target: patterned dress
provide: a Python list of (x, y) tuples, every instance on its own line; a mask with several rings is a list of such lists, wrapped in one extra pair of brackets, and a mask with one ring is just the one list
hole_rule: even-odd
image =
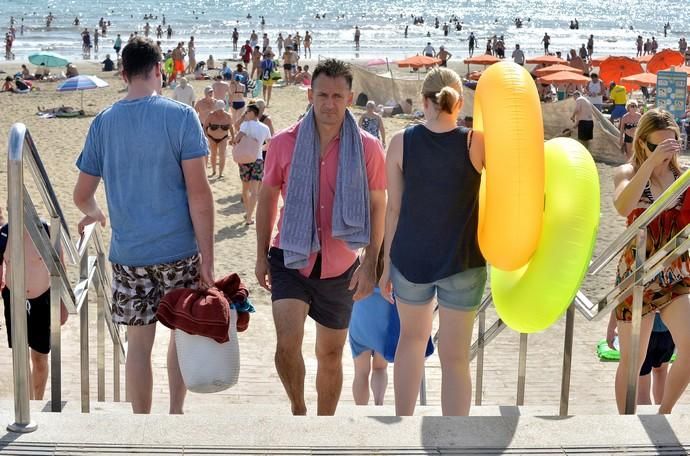
[[(683, 294), (690, 294), (690, 255), (685, 252), (659, 273), (649, 282), (645, 284), (643, 296), (643, 315), (661, 309), (676, 297)], [(647, 226), (647, 258), (654, 254), (669, 241), (688, 224), (687, 214), (681, 215), (685, 196), (681, 196), (676, 202), (675, 206), (664, 211)], [(618, 264), (616, 279), (616, 286), (634, 272), (636, 251), (634, 239), (623, 252)], [(640, 207), (636, 208), (628, 217), (628, 226), (655, 201), (648, 181), (640, 199)], [(618, 321), (630, 321), (632, 317), (632, 295), (616, 307), (616, 315)], [(671, 168), (676, 180), (681, 175), (679, 170)]]

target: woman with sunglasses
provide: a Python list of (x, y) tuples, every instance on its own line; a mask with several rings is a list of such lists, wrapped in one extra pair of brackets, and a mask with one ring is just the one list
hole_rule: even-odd
[[(690, 379), (690, 333), (688, 324), (690, 320), (690, 258), (687, 252), (676, 259), (653, 279), (644, 285), (641, 332), (640, 336), (639, 359), (630, 360), (632, 332), (632, 296), (616, 307), (615, 312), (619, 337), (621, 357), (615, 380), (616, 399), (619, 412), (624, 414), (625, 406), (628, 367), (631, 362), (637, 362), (637, 371), (645, 358), (656, 312), (660, 313), (662, 320), (668, 327), (678, 349), (677, 358), (669, 373), (659, 413), (669, 413), (686, 388)], [(681, 132), (670, 113), (659, 110), (650, 110), (642, 116), (638, 124), (633, 141), (633, 155), (630, 162), (618, 168), (614, 176), (615, 191), (614, 204), (618, 212), (627, 218), (628, 226), (665, 191), (682, 174), (677, 159), (681, 149), (679, 139)], [(680, 197), (673, 206), (660, 214), (647, 228), (646, 258), (654, 254), (685, 227), (681, 214), (684, 198)], [(632, 274), (635, 268), (636, 247), (633, 241), (623, 252), (618, 265), (616, 284)]]

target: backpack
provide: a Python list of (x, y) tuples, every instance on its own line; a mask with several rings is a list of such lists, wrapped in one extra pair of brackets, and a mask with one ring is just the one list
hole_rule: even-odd
[(262, 64), (262, 79), (265, 80), (271, 80), (271, 78), (273, 67), (273, 61), (269, 60), (265, 60)]

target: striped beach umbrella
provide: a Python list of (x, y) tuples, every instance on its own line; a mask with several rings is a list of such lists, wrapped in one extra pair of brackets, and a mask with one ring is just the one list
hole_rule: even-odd
[(84, 75), (78, 75), (64, 81), (57, 86), (57, 92), (76, 91), (81, 91), (81, 109), (83, 112), (83, 91), (100, 88), (107, 87), (109, 84), (96, 76)]

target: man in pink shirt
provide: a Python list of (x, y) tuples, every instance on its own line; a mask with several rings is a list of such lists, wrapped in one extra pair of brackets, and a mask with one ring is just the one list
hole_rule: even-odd
[(304, 269), (289, 269), (285, 265), (279, 237), (285, 214), (281, 208), (277, 235), (270, 243), (280, 197), (286, 198), (291, 164), (301, 122), (274, 136), (267, 152), (264, 177), (257, 210), (257, 254), (256, 275), (260, 284), (272, 293), (273, 313), (277, 336), (275, 362), (278, 373), (289, 397), (294, 415), (305, 415), (304, 387), (305, 369), (302, 351), (304, 324), (307, 314), (316, 321), (316, 335), (318, 415), (334, 415), (342, 388), (342, 351), (345, 343), (353, 302), (364, 298), (372, 293), (376, 279), (375, 270), (384, 230), (386, 177), (384, 153), (380, 142), (366, 132), (356, 131), (361, 136), (369, 195), (371, 228), (370, 241), (359, 264), (358, 251), (351, 250), (347, 243), (332, 236), (332, 220), (340, 153), (340, 137), (347, 110), (353, 99), (351, 70), (342, 62), (330, 58), (315, 67), (307, 97), (313, 108), (316, 133), (320, 144), (318, 194), (315, 219), (321, 250), (311, 254)]

